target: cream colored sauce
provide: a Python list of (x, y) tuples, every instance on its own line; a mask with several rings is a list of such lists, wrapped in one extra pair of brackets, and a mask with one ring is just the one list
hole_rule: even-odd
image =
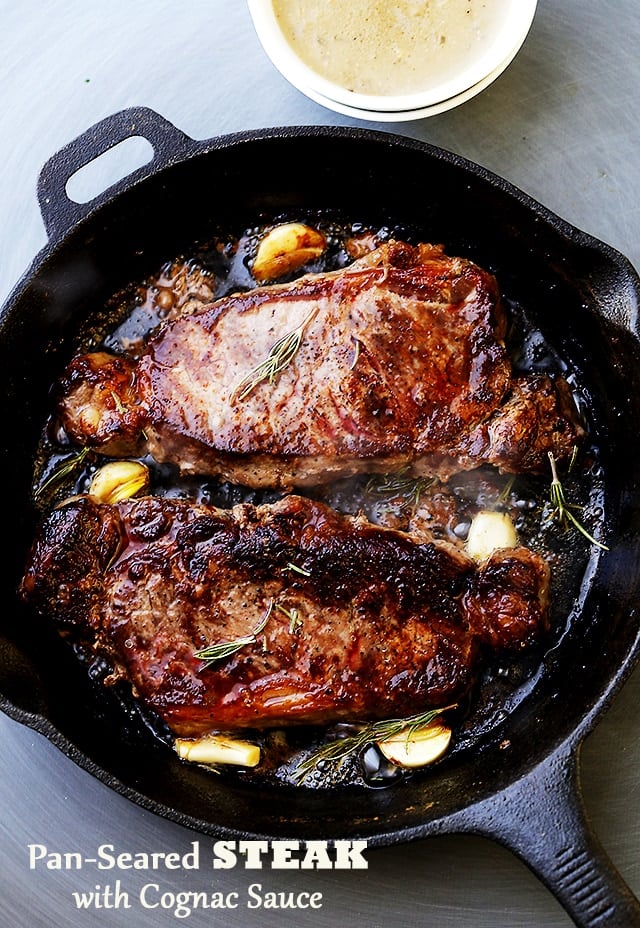
[(417, 92), (456, 78), (459, 73), (484, 51), (488, 42), (497, 33), (511, 4), (511, 0), (273, 0), (273, 9), (283, 34), (292, 48), (304, 63), (324, 78), (356, 93), (384, 96)]

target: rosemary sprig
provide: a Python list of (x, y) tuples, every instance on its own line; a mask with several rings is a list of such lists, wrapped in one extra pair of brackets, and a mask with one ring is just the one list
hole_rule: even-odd
[(596, 540), (585, 528), (576, 517), (571, 510), (579, 510), (580, 506), (572, 505), (567, 502), (563, 486), (558, 477), (555, 458), (552, 452), (548, 452), (552, 475), (552, 479), (550, 487), (550, 498), (553, 508), (548, 519), (555, 520), (565, 528), (572, 526), (576, 529), (591, 543), (604, 550), (609, 550), (605, 544)]
[(195, 652), (194, 657), (205, 662), (205, 667), (207, 668), (216, 662), (227, 658), (245, 647), (256, 642), (259, 635), (264, 629), (271, 615), (275, 605), (273, 597), (270, 601), (265, 615), (256, 626), (251, 633), (233, 640), (208, 646)]
[(407, 475), (407, 468), (392, 474), (387, 474), (377, 477), (371, 477), (364, 488), (367, 493), (391, 498), (400, 497), (405, 505), (411, 504), (414, 508), (418, 506), (421, 497), (435, 482), (435, 478), (413, 478)]
[(578, 452), (578, 446), (574, 445), (568, 467), (568, 473), (571, 473), (574, 467), (577, 460)]
[(449, 706), (406, 717), (371, 722), (363, 725), (358, 732), (350, 736), (323, 744), (315, 751), (306, 757), (298, 764), (293, 773), (294, 779), (300, 783), (315, 771), (319, 766), (327, 763), (334, 764), (339, 768), (347, 759), (366, 746), (401, 734), (406, 734), (407, 742), (420, 729), (427, 726), (444, 712), (454, 709), (455, 705)]
[(297, 353), (301, 345), (305, 329), (318, 311), (316, 306), (297, 328), (278, 339), (272, 346), (267, 357), (256, 365), (235, 387), (230, 396), (230, 402), (241, 401), (245, 400), (254, 389), (261, 383), (266, 381), (270, 384), (274, 383), (279, 373), (283, 371), (291, 362)]
[(84, 447), (80, 451), (64, 460), (36, 490), (34, 496), (37, 501), (46, 490), (61, 481), (79, 467), (90, 452), (90, 448)]

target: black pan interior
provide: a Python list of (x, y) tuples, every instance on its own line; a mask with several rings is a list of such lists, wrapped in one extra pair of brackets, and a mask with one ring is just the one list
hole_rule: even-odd
[[(365, 837), (382, 843), (429, 832), (452, 812), (495, 792), (535, 764), (563, 740), (585, 732), (632, 666), (638, 638), (638, 591), (640, 587), (640, 465), (630, 446), (640, 422), (640, 345), (637, 332), (638, 284), (634, 271), (618, 253), (571, 228), (502, 181), (452, 155), (391, 135), (355, 131), (284, 129), (195, 144), (193, 155), (125, 190), (42, 251), (6, 304), (0, 328), (0, 372), (6, 412), (1, 455), (6, 524), (12, 528), (12, 544), (2, 563), (1, 592), (4, 605), (0, 641), (0, 691), (6, 711), (42, 731), (84, 767), (135, 801), (202, 831), (300, 837)], [(569, 595), (566, 631), (545, 657), (528, 697), (493, 730), (477, 751), (460, 754), (430, 772), (387, 789), (316, 790), (220, 780), (202, 769), (180, 763), (170, 750), (148, 736), (143, 721), (123, 707), (98, 695), (82, 668), (45, 623), (35, 620), (19, 606), (15, 593), (35, 520), (30, 494), (33, 460), (47, 410), (49, 385), (92, 327), (102, 323), (103, 308), (115, 291), (154, 272), (167, 259), (210, 237), (220, 228), (244, 228), (282, 214), (317, 210), (376, 226), (400, 224), (418, 229), (425, 241), (443, 242), (450, 254), (467, 255), (495, 272), (504, 289), (533, 311), (538, 327), (577, 372), (588, 399), (603, 466), (607, 552), (593, 550), (581, 584)]]

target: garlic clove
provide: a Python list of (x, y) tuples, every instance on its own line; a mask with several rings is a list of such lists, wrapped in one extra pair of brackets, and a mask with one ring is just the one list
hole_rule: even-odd
[(308, 262), (317, 258), (324, 252), (327, 243), (324, 235), (317, 230), (302, 223), (294, 222), (279, 225), (270, 230), (261, 241), (258, 247), (252, 268), (252, 273), (255, 279), (261, 282), (274, 280), (298, 269)]
[(471, 523), (467, 537), (466, 546), (467, 553), (476, 560), (481, 561), (489, 557), (492, 552), (499, 549), (517, 547), (519, 543), (517, 533), (513, 522), (508, 514), (499, 512), (482, 510), (476, 514)]
[(100, 503), (113, 504), (132, 497), (149, 487), (149, 470), (143, 463), (135, 461), (113, 461), (104, 465), (96, 471), (92, 478), (88, 493), (95, 500)]
[(415, 730), (407, 729), (379, 742), (378, 747), (386, 759), (401, 767), (414, 768), (425, 766), (431, 764), (442, 756), (448, 748), (452, 734), (451, 729), (439, 722), (434, 722), (429, 725)]
[(208, 735), (198, 739), (176, 739), (174, 743), (175, 750), (182, 759), (192, 762), (208, 765), (231, 765), (249, 767), (256, 767), (260, 761), (260, 747), (255, 744), (218, 735)]

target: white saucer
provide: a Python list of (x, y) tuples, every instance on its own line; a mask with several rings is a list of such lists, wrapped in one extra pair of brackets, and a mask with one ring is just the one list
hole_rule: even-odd
[(274, 11), (272, 0), (248, 0), (248, 5), (258, 37), (273, 64), (290, 83), (315, 102), (342, 114), (366, 120), (394, 122), (425, 118), (453, 108), (470, 99), (492, 83), (508, 66), (522, 46), (530, 29), (536, 10), (537, 0), (512, 0), (503, 28), (481, 55), (469, 63), (456, 78), (428, 88), (414, 94), (374, 96), (352, 92), (322, 77), (305, 64), (290, 46), (281, 30)]
[(296, 87), (315, 102), (339, 113), (368, 121), (389, 122), (398, 122), (416, 120), (443, 113), (456, 107), (466, 102), (474, 97), (496, 80), (506, 69), (516, 56), (520, 48), (518, 47), (490, 74), (465, 91), (431, 106), (419, 107), (415, 109), (382, 111), (368, 110), (346, 105), (324, 96), (308, 87)]

